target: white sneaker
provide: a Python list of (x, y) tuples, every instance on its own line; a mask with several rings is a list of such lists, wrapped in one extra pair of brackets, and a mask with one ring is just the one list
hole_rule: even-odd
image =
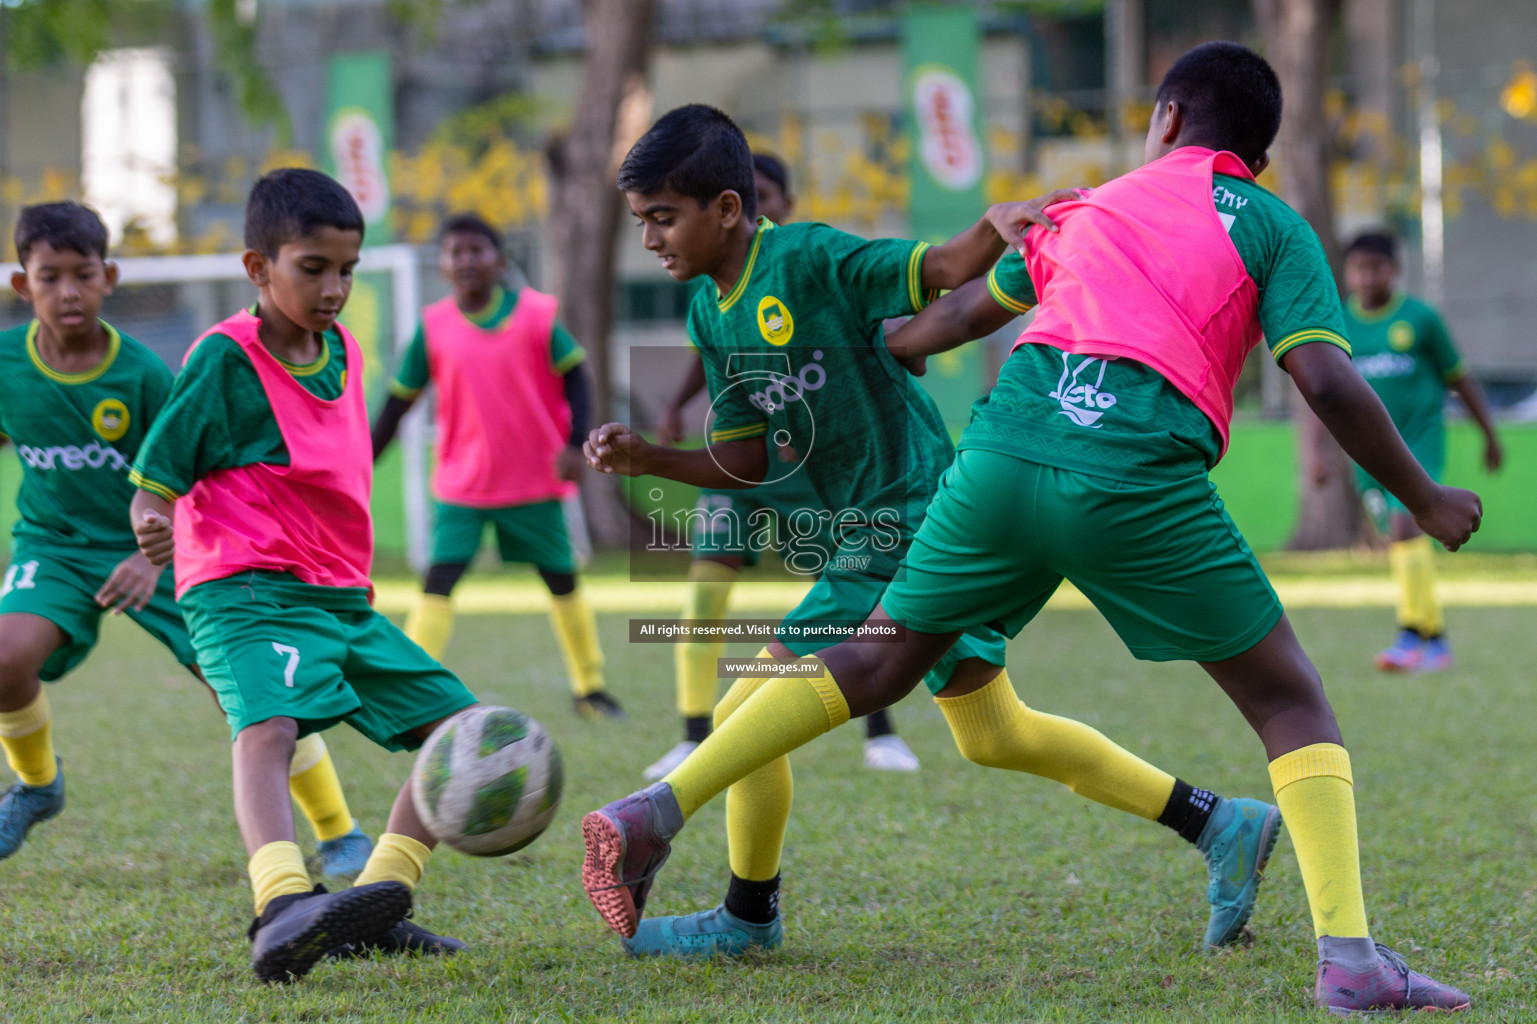
[(644, 778), (653, 781), (658, 780), (669, 774), (680, 765), (700, 745), (696, 742), (690, 741), (684, 741), (679, 743), (659, 759), (644, 770)]
[(881, 771), (904, 772), (917, 772), (920, 768), (920, 761), (899, 735), (889, 734), (864, 741), (864, 763), (867, 768)]

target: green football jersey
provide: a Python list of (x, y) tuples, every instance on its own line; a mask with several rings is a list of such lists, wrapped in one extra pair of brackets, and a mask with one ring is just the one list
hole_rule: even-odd
[[(276, 419), (251, 359), (234, 339), (218, 333), (202, 340), (189, 356), (153, 429), (146, 438), (129, 476), (132, 484), (173, 501), (188, 492), (197, 481), (217, 470), (255, 464), (289, 465), (290, 459)], [(324, 334), (326, 344), (319, 359), (305, 367), (281, 363), (309, 392), (329, 401), (341, 396), (346, 376), (346, 348), (338, 332), (333, 329)]]
[(1403, 293), (1396, 293), (1383, 308), (1367, 312), (1353, 297), (1346, 305), (1346, 327), (1358, 370), (1378, 394), (1402, 436), (1412, 446), (1438, 438), (1444, 430), (1443, 407), (1445, 388), (1468, 372), (1439, 314), (1424, 302)]
[[(1221, 439), (1216, 427), (1181, 391), (1154, 370), (1132, 360), (1072, 355), (1042, 343), (1018, 347), (1004, 364), (994, 391), (974, 405), (972, 422), (963, 435), (959, 447), (997, 451), (1042, 464), (1131, 481), (1145, 481), (1207, 472), (1221, 457)], [(1332, 273), (1317, 237), (1305, 221), (1284, 202), (1254, 181), (1216, 174), (1213, 197), (1231, 239), (1259, 293), (1258, 318), (1272, 357), (1278, 359), (1299, 344), (1322, 341), (1351, 350)], [(1023, 313), (1034, 305), (1038, 297), (1022, 257), (1011, 251), (988, 274), (989, 291), (1004, 308)]]
[(13, 441), (22, 467), (22, 480), (16, 498), (19, 516), (14, 535), (66, 546), (121, 550), (137, 548), (128, 511), (135, 490), (129, 479), (129, 468), (172, 387), (173, 374), (159, 355), (104, 323), (110, 339), (107, 354), (96, 367), (80, 373), (64, 374), (45, 364), (36, 346), (37, 321), (0, 333), (0, 430)]
[[(779, 227), (761, 218), (742, 277), (728, 295), (713, 288), (696, 289), (687, 320), (691, 339), (703, 358), (712, 403), (709, 435), (712, 443), (766, 436), (771, 449), (790, 447), (833, 524), (847, 568), (890, 576), (954, 452), (938, 408), (885, 347), (882, 321), (918, 312), (933, 297), (922, 290), (920, 268), (926, 243), (895, 240), (870, 241), (812, 222)], [(782, 462), (770, 462), (770, 480)]]

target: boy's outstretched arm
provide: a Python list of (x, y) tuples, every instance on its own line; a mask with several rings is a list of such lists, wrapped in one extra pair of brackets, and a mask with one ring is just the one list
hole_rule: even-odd
[(986, 279), (980, 278), (971, 281), (935, 301), (899, 328), (886, 334), (886, 346), (900, 361), (944, 352), (976, 339), (988, 336), (1019, 315), (1000, 305), (991, 294)]
[(1328, 343), (1299, 344), (1280, 358), (1305, 401), (1354, 461), (1404, 503), (1423, 532), (1441, 542), (1448, 550), (1456, 550), (1478, 530), (1482, 514), (1481, 501), (1473, 491), (1437, 485), (1410, 453), (1375, 392), (1357, 372), (1345, 350)]
[(1449, 385), (1462, 401), (1485, 436), (1485, 450), (1484, 461), (1486, 470), (1492, 473), (1501, 467), (1503, 460), (1503, 449), (1496, 433), (1491, 412), (1482, 388), (1470, 374), (1465, 373)]
[(701, 449), (685, 450), (653, 444), (622, 423), (609, 423), (592, 430), (583, 448), (589, 466), (601, 472), (629, 476), (652, 475), (712, 489), (740, 489), (756, 486), (764, 480), (769, 464), (765, 436), (715, 443)]
[(1007, 248), (1023, 245), (1024, 233), (1032, 223), (1055, 233), (1057, 225), (1042, 211), (1054, 203), (1080, 199), (1079, 193), (1071, 189), (1061, 189), (1028, 201), (997, 204), (989, 208), (982, 219), (972, 226), (944, 243), (925, 249), (920, 270), (920, 285), (926, 290), (945, 290), (954, 289), (985, 274)]
[(140, 550), (153, 566), (162, 566), (170, 562), (174, 553), (174, 538), (172, 530), (172, 512), (173, 504), (170, 500), (146, 490), (141, 489), (136, 491), (131, 503), (130, 515), (133, 528)]
[(412, 408), (417, 396), (406, 397), (398, 394), (391, 394), (372, 427), (371, 435), (373, 459), (376, 461), (394, 438), (404, 415)]

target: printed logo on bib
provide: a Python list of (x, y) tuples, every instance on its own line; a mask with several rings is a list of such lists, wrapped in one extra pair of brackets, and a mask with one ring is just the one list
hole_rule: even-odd
[(794, 330), (794, 320), (788, 308), (778, 299), (771, 295), (765, 295), (760, 301), (757, 308), (757, 319), (760, 332), (765, 341), (777, 347), (783, 346), (791, 340)]
[(125, 473), (130, 466), (127, 458), (111, 446), (94, 440), (85, 446), (74, 445), (37, 447), (26, 445), (19, 446), (16, 453), (27, 467), (38, 470), (50, 470), (61, 469), (71, 471), (106, 468)]
[(1387, 337), (1390, 347), (1397, 352), (1405, 352), (1413, 347), (1415, 339), (1414, 327), (1407, 321), (1399, 320), (1390, 325), (1387, 332)]
[(130, 424), (129, 410), (124, 402), (115, 398), (107, 398), (98, 403), (92, 414), (92, 425), (98, 435), (109, 442), (121, 439), (128, 431)]
[[(1064, 367), (1056, 388), (1048, 396), (1061, 404), (1061, 413), (1078, 425), (1094, 429), (1100, 428), (1098, 422), (1117, 402), (1116, 397), (1102, 388), (1108, 362), (1098, 357), (1082, 357), (1075, 367), (1072, 362), (1072, 354), (1064, 352), (1062, 356)], [(1098, 363), (1097, 374), (1093, 368)]]

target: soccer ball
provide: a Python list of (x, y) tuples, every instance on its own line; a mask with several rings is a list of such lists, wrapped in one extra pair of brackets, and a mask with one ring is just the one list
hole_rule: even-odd
[(412, 797), (419, 816), (437, 839), (464, 853), (477, 856), (501, 856), (525, 848), (547, 828), (558, 810), (563, 784), (562, 759), (551, 737), (537, 721), (510, 708), (480, 705), (460, 712), (441, 723), (421, 748), (412, 775)]

